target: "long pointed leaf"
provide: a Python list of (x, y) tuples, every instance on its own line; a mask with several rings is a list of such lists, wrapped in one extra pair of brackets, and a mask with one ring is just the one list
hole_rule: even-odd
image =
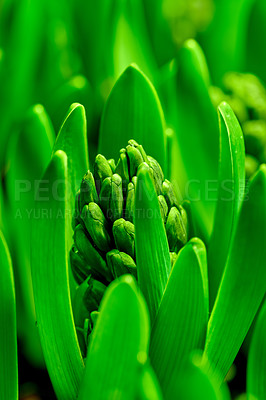
[(108, 99), (104, 109), (101, 122), (99, 142), (99, 153), (103, 154), (108, 158), (116, 158), (119, 150), (126, 145), (128, 140), (133, 139), (142, 144), (147, 154), (152, 155), (160, 164), (163, 169), (165, 169), (165, 153), (164, 130), (164, 118), (161, 106), (156, 91), (146, 76), (135, 66), (131, 65), (125, 70), (116, 83)]
[(261, 400), (266, 398), (266, 301), (264, 301), (264, 305), (262, 307), (257, 320), (254, 331), (248, 356), (247, 375), (247, 388), (248, 400), (251, 400), (255, 398)]
[(199, 239), (195, 238), (185, 245), (181, 250), (175, 263), (168, 281), (152, 330), (150, 351), (151, 361), (160, 381), (163, 392), (167, 399), (171, 399), (171, 387), (169, 387), (169, 382), (178, 378), (182, 369), (183, 364), (187, 361), (188, 356), (191, 351), (200, 348), (204, 347), (207, 326), (208, 314), (208, 286), (207, 273), (206, 252), (204, 244)]
[(0, 286), (0, 353), (0, 400), (18, 400), (18, 373), (17, 350), (16, 314), (15, 297), (15, 291), (12, 266), (10, 255), (5, 239), (1, 231), (0, 234), (0, 269), (1, 273)]
[(238, 121), (231, 108), (227, 103), (222, 103), (218, 108), (220, 131), (220, 150), (219, 173), (218, 199), (213, 230), (208, 249), (208, 260), (210, 288), (210, 300), (211, 306), (214, 304), (215, 298), (226, 262), (233, 231), (236, 225), (240, 205), (244, 195), (245, 187), (245, 155), (244, 140), (242, 131)]
[(266, 249), (265, 245), (266, 237), (266, 166), (262, 165), (250, 184), (249, 190), (242, 204), (238, 222), (232, 244), (226, 267), (221, 282), (218, 293), (211, 316), (209, 320), (205, 352), (216, 373), (219, 374), (221, 383), (232, 364), (254, 318), (265, 293), (266, 287), (266, 271), (264, 267), (266, 256)]
[(68, 255), (71, 236), (69, 215), (71, 208), (69, 202), (69, 197), (67, 175), (67, 158), (65, 152), (59, 151), (54, 155), (39, 187), (35, 204), (32, 232), (32, 273), (37, 320), (44, 355), (49, 374), (58, 399), (76, 399), (81, 380), (84, 366), (76, 334), (71, 307), (68, 272)]
[(150, 176), (148, 166), (142, 166), (138, 172), (138, 176), (135, 199), (135, 239), (137, 267), (139, 284), (142, 291), (147, 302), (152, 322), (154, 321), (168, 278), (171, 268), (169, 248), (165, 230), (160, 211), (158, 200), (152, 180)]
[(149, 337), (149, 321), (146, 306), (143, 298), (136, 285), (134, 280), (131, 276), (127, 275), (120, 278), (111, 284), (107, 290), (100, 306), (100, 313), (93, 331), (91, 341), (89, 345), (86, 361), (86, 367), (84, 377), (79, 395), (80, 400), (91, 398), (95, 400), (120, 398), (130, 400), (135, 398), (136, 393), (140, 376), (139, 371), (142, 364), (146, 363)]

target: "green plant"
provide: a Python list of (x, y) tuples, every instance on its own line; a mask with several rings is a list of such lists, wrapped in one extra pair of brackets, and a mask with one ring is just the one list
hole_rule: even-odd
[[(33, 222), (32, 252), (33, 278), (37, 318), (45, 359), (57, 396), (61, 398), (84, 398), (90, 394), (96, 398), (118, 393), (124, 398), (162, 398), (171, 398), (180, 392), (184, 398), (195, 398), (195, 393), (187, 382), (195, 382), (195, 390), (203, 396), (208, 393), (209, 398), (227, 398), (227, 391), (219, 387), (235, 358), (262, 301), (265, 293), (265, 272), (260, 263), (264, 259), (266, 175), (263, 165), (251, 181), (247, 195), (243, 189), (244, 173), (244, 151), (243, 136), (239, 124), (230, 107), (224, 102), (218, 107), (220, 126), (220, 173), (217, 208), (211, 237), (208, 247), (213, 249), (213, 256), (209, 262), (209, 283), (205, 244), (199, 239), (191, 239), (180, 252), (170, 274), (170, 262), (168, 246), (153, 182), (148, 167), (139, 168), (135, 199), (135, 207), (145, 211), (152, 209), (154, 218), (135, 218), (136, 262), (140, 287), (148, 306), (151, 323), (150, 344), (149, 348), (148, 316), (144, 300), (133, 279), (126, 276), (110, 286), (103, 298), (99, 316), (94, 314), (92, 319), (95, 324), (89, 344), (84, 377), (84, 364), (76, 334), (71, 304), (74, 293), (73, 279), (67, 268), (68, 252), (71, 246), (71, 216), (74, 209), (73, 195), (79, 186), (80, 180), (87, 168), (87, 150), (84, 146), (84, 112), (81, 106), (72, 107), (60, 131), (50, 164), (42, 180), (47, 183), (48, 198), (35, 201), (36, 216), (44, 209), (50, 209), (49, 218), (36, 218)], [(100, 142), (103, 153), (105, 145), (107, 158), (111, 156), (112, 149), (109, 142), (108, 118), (120, 120), (120, 124), (116, 126), (117, 146), (129, 136), (141, 140), (140, 133), (134, 123), (130, 123), (130, 115), (137, 120), (140, 114), (143, 119), (142, 127), (149, 126), (148, 121), (158, 117), (162, 122), (154, 127), (153, 137), (142, 135), (147, 147), (157, 134), (159, 143), (164, 143), (163, 116), (154, 90), (138, 69), (130, 67), (118, 81), (111, 94), (102, 117)], [(118, 119), (116, 115), (131, 84), (133, 89), (139, 88)], [(165, 147), (153, 143), (152, 148), (157, 148), (157, 158), (165, 159)], [(231, 182), (234, 196), (224, 199), (228, 189), (223, 184), (227, 179)], [(212, 289), (214, 305), (209, 318), (208, 288)], [(190, 206), (195, 228), (200, 222), (192, 202)], [(61, 183), (58, 198), (52, 195), (53, 186), (59, 179)], [(202, 355), (195, 355), (190, 362), (190, 353), (198, 349), (202, 351)], [(72, 147), (74, 130), (76, 134), (75, 142), (82, 145)], [(142, 185), (148, 189), (140, 196), (139, 189)], [(216, 253), (220, 270), (215, 270)], [(124, 334), (132, 339), (123, 342)], [(125, 380), (125, 370), (131, 372)], [(76, 173), (83, 168), (78, 180)], [(220, 288), (216, 297), (217, 283)], [(57, 242), (56, 252), (52, 249)], [(158, 382), (151, 367), (155, 370)]]

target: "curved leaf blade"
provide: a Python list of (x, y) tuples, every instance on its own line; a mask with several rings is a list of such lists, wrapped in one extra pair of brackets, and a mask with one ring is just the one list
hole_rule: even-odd
[(224, 102), (218, 107), (218, 111), (220, 131), (220, 152), (219, 167), (218, 198), (213, 229), (208, 248), (208, 260), (210, 288), (210, 300), (211, 306), (214, 304), (215, 298), (226, 262), (232, 236), (234, 230), (236, 225), (240, 206), (244, 196), (245, 186), (245, 156), (244, 139), (242, 131), (238, 121), (230, 106)]
[(129, 139), (133, 139), (142, 144), (147, 154), (152, 155), (160, 164), (165, 171), (165, 151), (164, 128), (164, 118), (161, 106), (156, 92), (153, 86), (146, 76), (139, 70), (137, 66), (130, 65), (123, 73), (117, 81), (110, 94), (105, 106), (102, 117), (100, 129), (99, 144), (98, 152), (105, 155), (108, 158), (116, 158), (119, 150), (125, 146)]
[(166, 399), (171, 399), (173, 394), (170, 382), (174, 382), (180, 375), (183, 365), (186, 361), (191, 351), (199, 348), (203, 348), (205, 341), (208, 317), (208, 286), (206, 252), (203, 242), (199, 239), (195, 238), (189, 241), (180, 251), (169, 278), (153, 327), (151, 336), (150, 355), (152, 364), (161, 384), (162, 390)]
[(138, 280), (140, 287), (145, 298), (149, 309), (151, 320), (153, 322), (157, 312), (170, 272), (171, 268), (170, 256), (168, 243), (164, 226), (161, 216), (158, 200), (152, 180), (150, 175), (148, 166), (142, 165), (138, 171), (138, 175), (135, 198), (135, 217), (134, 221), (135, 227), (135, 239)]
[[(82, 377), (84, 366), (76, 334), (73, 318), (70, 297), (68, 270), (68, 253), (71, 245), (70, 224), (70, 211), (67, 172), (67, 158), (65, 152), (57, 151), (54, 155), (48, 167), (40, 184), (35, 203), (34, 213), (35, 217), (32, 222), (32, 274), (37, 321), (46, 365), (58, 399), (76, 398)], [(47, 184), (44, 198), (42, 191), (43, 184)]]
[(219, 378), (221, 382), (232, 364), (253, 320), (265, 294), (266, 288), (266, 270), (262, 267), (266, 257), (266, 249), (265, 245), (266, 237), (266, 166), (262, 165), (257, 173), (250, 183), (249, 190), (242, 204), (238, 222), (232, 243), (229, 255), (209, 322), (205, 350), (205, 354), (209, 360), (216, 374), (219, 374)]
[(5, 400), (5, 399), (16, 400), (18, 399), (18, 371), (17, 348), (16, 312), (15, 295), (15, 291), (13, 274), (11, 258), (9, 252), (5, 239), (1, 231), (0, 232), (0, 259), (1, 265), (0, 294), (0, 355), (0, 385), (1, 389), (0, 394), (0, 399)]
[(265, 300), (258, 317), (253, 334), (248, 356), (247, 373), (247, 395), (248, 400), (251, 400), (255, 398), (260, 400), (266, 398), (266, 334), (266, 302)]
[(79, 395), (79, 400), (91, 398), (96, 400), (118, 398), (131, 400), (135, 399), (137, 384), (140, 378), (139, 373), (139, 368), (147, 361), (147, 355), (149, 336), (149, 322), (147, 309), (143, 298), (132, 276), (126, 275), (113, 282), (108, 288), (100, 306), (100, 313), (92, 333), (92, 337), (88, 349), (85, 372)]

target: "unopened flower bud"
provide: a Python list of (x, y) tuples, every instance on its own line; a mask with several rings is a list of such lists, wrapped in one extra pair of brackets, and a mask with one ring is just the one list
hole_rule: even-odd
[(96, 203), (92, 202), (83, 207), (82, 214), (82, 218), (86, 227), (86, 228), (90, 235), (93, 241), (97, 245), (98, 249), (104, 252), (109, 252), (111, 244), (111, 240), (110, 236), (108, 232), (108, 224), (106, 219), (100, 207)]
[(131, 274), (137, 279), (137, 270), (136, 265), (133, 259), (127, 254), (123, 252), (120, 252), (116, 249), (112, 250), (106, 254), (107, 263), (113, 275), (115, 279), (116, 278), (122, 275), (130, 273)]
[(135, 229), (133, 223), (122, 218), (120, 218), (114, 222), (112, 230), (116, 246), (117, 249), (121, 252), (125, 252), (133, 258), (135, 257)]
[[(175, 252), (179, 251), (182, 246), (187, 242), (187, 238), (186, 227), (185, 225), (186, 221), (184, 221), (180, 212), (177, 208), (178, 207), (172, 207), (168, 215), (166, 225), (166, 230), (169, 246), (170, 251), (174, 251)], [(184, 210), (183, 215), (185, 212)]]
[(99, 154), (98, 154), (95, 159), (94, 168), (94, 172), (95, 182), (98, 192), (100, 191), (102, 183), (106, 177), (111, 177), (113, 174), (111, 167), (106, 159), (103, 155)]
[(74, 241), (77, 248), (85, 260), (93, 274), (99, 280), (103, 279), (105, 281), (109, 282), (112, 280), (112, 276), (103, 258), (96, 249), (91, 242), (82, 225), (80, 224), (75, 228), (74, 235)]

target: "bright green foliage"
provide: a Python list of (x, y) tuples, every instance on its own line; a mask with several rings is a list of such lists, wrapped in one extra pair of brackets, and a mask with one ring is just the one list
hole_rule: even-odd
[(15, 298), (15, 291), (12, 266), (10, 255), (5, 239), (1, 231), (0, 234), (0, 258), (1, 268), (0, 291), (0, 356), (0, 400), (18, 400), (18, 374), (17, 351), (16, 311)]
[(205, 245), (197, 238), (193, 239), (182, 248), (174, 265), (165, 290), (153, 327), (151, 337), (150, 355), (152, 364), (158, 376), (165, 398), (171, 400), (173, 397), (175, 381), (178, 379), (191, 351), (199, 348), (203, 349), (205, 340), (208, 316), (208, 285), (206, 255)]
[[(46, 171), (40, 184), (35, 203), (35, 217), (32, 222), (32, 275), (36, 310), (37, 324), (40, 335), (45, 361), (58, 399), (63, 399), (77, 398), (84, 366), (76, 335), (73, 318), (70, 297), (68, 270), (68, 256), (70, 245), (70, 226), (71, 206), (69, 201), (70, 197), (67, 176), (67, 157), (63, 151), (56, 151)], [(47, 189), (43, 198), (42, 188), (45, 184)], [(56, 251), (53, 250), (56, 242)]]
[(149, 321), (146, 306), (143, 298), (133, 278), (129, 275), (124, 275), (110, 285), (101, 304), (99, 316), (90, 341), (86, 362), (86, 367), (79, 395), (80, 400), (91, 398), (96, 400), (120, 398), (121, 399), (135, 399), (139, 389), (141, 372), (147, 362), (147, 356), (149, 337)]
[(261, 309), (256, 323), (248, 356), (247, 377), (247, 386), (248, 400), (251, 400), (255, 398), (259, 400), (266, 398), (266, 304), (265, 299)]
[(242, 204), (237, 226), (229, 253), (227, 264), (225, 268), (212, 313), (209, 320), (205, 352), (212, 366), (220, 377), (220, 381), (222, 382), (236, 355), (242, 343), (253, 320), (265, 294), (266, 286), (266, 271), (263, 265), (266, 255), (266, 248), (264, 244), (266, 239), (266, 166), (262, 165), (260, 169), (252, 180), (245, 198)]
[(135, 202), (135, 213), (136, 257), (138, 268), (138, 280), (141, 289), (147, 302), (152, 322), (154, 321), (169, 275), (171, 267), (169, 249), (163, 222), (161, 216), (159, 205), (153, 182), (150, 176), (149, 167), (144, 164), (139, 168)]

